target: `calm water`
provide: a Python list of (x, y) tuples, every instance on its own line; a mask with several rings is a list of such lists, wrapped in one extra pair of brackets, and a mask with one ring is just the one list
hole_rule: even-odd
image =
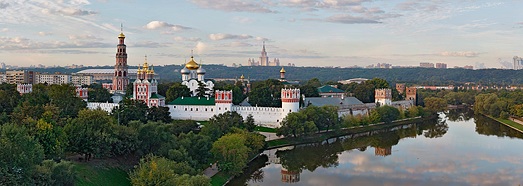
[(523, 185), (523, 135), (511, 129), (482, 116), (475, 116), (469, 111), (458, 111), (454, 110), (447, 114), (441, 114), (439, 119), (428, 122), (406, 125), (368, 133), (357, 134), (331, 140), (321, 143), (265, 151), (263, 156), (254, 161), (244, 175), (233, 180), (229, 185), (264, 185), (268, 186), (285, 185), (315, 185), (319, 186), (358, 185), (486, 185)]

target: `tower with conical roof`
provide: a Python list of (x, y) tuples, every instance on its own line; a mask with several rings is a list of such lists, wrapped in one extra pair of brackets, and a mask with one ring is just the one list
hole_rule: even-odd
[(112, 84), (112, 92), (124, 93), (129, 83), (127, 59), (126, 46), (124, 42), (125, 38), (125, 34), (124, 36), (123, 31), (122, 29), (121, 32), (118, 37), (119, 41), (118, 46), (117, 44), (116, 61), (114, 68), (114, 74)]

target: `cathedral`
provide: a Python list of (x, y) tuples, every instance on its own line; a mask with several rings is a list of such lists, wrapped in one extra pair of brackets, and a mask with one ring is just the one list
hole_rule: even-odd
[(272, 62), (270, 61), (265, 48), (265, 43), (264, 41), (261, 53), (261, 56), (259, 57), (259, 61), (257, 61), (253, 58), (254, 59), (248, 59), (248, 65), (246, 66), (280, 66), (280, 62), (278, 58), (274, 58), (274, 59)]
[(133, 100), (139, 100), (145, 103), (148, 107), (159, 106), (165, 106), (165, 97), (158, 94), (157, 89), (158, 83), (154, 76), (154, 70), (153, 65), (149, 66), (147, 60), (147, 56), (145, 56), (145, 60), (143, 66), (138, 67), (136, 80), (133, 83)]
[(214, 85), (213, 81), (205, 79), (205, 75), (206, 71), (202, 66), (200, 63), (200, 65), (195, 62), (193, 57), (192, 55), (190, 61), (186, 63), (184, 68), (180, 71), (182, 80), (182, 85), (183, 85), (187, 86), (190, 90), (191, 92), (191, 96), (196, 96), (198, 93), (198, 89), (201, 85), (205, 87), (205, 95), (207, 96), (212, 95), (213, 91)]

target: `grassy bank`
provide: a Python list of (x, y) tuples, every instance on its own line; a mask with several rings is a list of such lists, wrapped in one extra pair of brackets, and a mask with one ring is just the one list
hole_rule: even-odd
[(131, 184), (127, 174), (124, 170), (117, 168), (112, 167), (108, 167), (94, 166), (89, 164), (76, 162), (74, 168), (77, 173), (77, 177), (75, 185), (84, 186), (90, 186), (94, 185), (99, 186), (130, 186)]
[(484, 115), (503, 124), (510, 127), (523, 133), (523, 125), (520, 124), (509, 119), (505, 119), (495, 118), (491, 116), (487, 115)]
[(222, 172), (218, 172), (218, 173), (211, 177), (211, 182), (212, 186), (223, 186), (228, 180), (230, 176), (227, 175)]
[(284, 138), (273, 140), (267, 141), (267, 149), (271, 149), (285, 146), (303, 144), (309, 143), (320, 142), (332, 138), (347, 135), (363, 132), (372, 131), (399, 125), (410, 124), (410, 123), (423, 120), (425, 118), (414, 118), (407, 120), (397, 121), (390, 124), (378, 124), (341, 129), (341, 130), (318, 133), (309, 135), (301, 136), (294, 138)]

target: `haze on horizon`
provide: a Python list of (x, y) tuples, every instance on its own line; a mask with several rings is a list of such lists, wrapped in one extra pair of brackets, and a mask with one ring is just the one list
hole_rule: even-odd
[(466, 0), (462, 1), (440, 0), (402, 0), (384, 1), (362, 0), (221, 0), (141, 1), (119, 0), (5, 0), (0, 3), (0, 61), (10, 65), (26, 66), (42, 64), (47, 66), (56, 65), (114, 65), (114, 55), (116, 51), (117, 37), (122, 22), (129, 56), (129, 65), (139, 65), (147, 54), (150, 63), (157, 65), (182, 64), (189, 58), (193, 49), (196, 60), (209, 64), (246, 64), (248, 58), (258, 59), (263, 40), (270, 58), (279, 58), (282, 65), (293, 63), (297, 66), (364, 66), (377, 63), (390, 63), (396, 66), (418, 66), (420, 62), (447, 63), (449, 67), (482, 64), (490, 68), (511, 67), (512, 57), (516, 55), (523, 56), (520, 46), (523, 41), (523, 13), (518, 9), (523, 6), (523, 1), (498, 1)]

